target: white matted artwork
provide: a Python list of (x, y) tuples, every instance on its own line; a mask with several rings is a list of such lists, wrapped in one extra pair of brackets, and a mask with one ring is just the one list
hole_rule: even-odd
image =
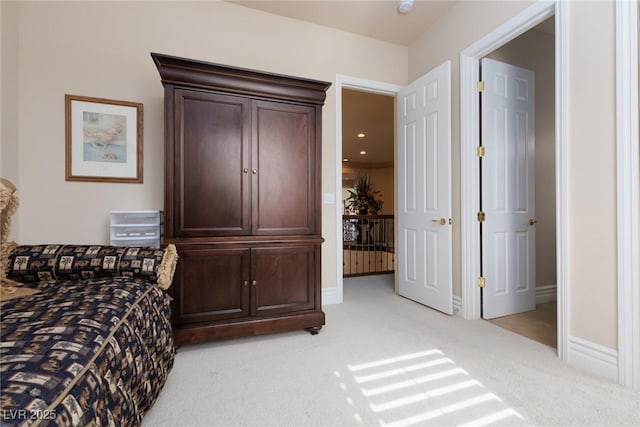
[(127, 183), (142, 183), (142, 139), (143, 107), (141, 103), (67, 95), (65, 96), (66, 130), (66, 181), (120, 182)]

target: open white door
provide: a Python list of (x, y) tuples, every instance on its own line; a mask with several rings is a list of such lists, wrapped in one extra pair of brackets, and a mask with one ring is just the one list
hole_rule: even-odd
[(451, 69), (449, 60), (399, 92), (397, 105), (398, 111), (398, 202), (397, 211), (398, 233), (398, 247), (397, 266), (399, 291), (400, 295), (448, 314), (453, 313), (452, 290), (451, 170)]
[(483, 291), (483, 318), (488, 319), (535, 309), (535, 231), (534, 156), (535, 138), (534, 103), (534, 72), (486, 58), (481, 61), (482, 74), (485, 85), (481, 101), (482, 144), (486, 150), (481, 160), (482, 210), (485, 214), (485, 221), (481, 224), (482, 234), (482, 269), (486, 285)]

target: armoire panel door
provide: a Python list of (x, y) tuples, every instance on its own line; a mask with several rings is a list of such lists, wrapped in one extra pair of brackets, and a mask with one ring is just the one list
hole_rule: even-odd
[(264, 101), (254, 101), (252, 119), (253, 133), (252, 137), (253, 187), (252, 227), (254, 235), (281, 235), (316, 234), (314, 216), (317, 187), (316, 141), (315, 132), (316, 120), (314, 107)]
[(315, 309), (315, 257), (317, 253), (315, 246), (297, 246), (293, 247), (252, 248), (251, 265), (252, 288), (251, 293), (251, 315), (269, 315)]
[(250, 162), (250, 103), (246, 98), (186, 90), (175, 90), (175, 144), (174, 148), (175, 168), (174, 213), (175, 237), (247, 235), (251, 233), (250, 216), (251, 181), (249, 168)]
[(181, 325), (212, 321), (248, 317), (250, 310), (249, 282), (250, 266), (250, 249), (183, 249), (178, 246), (179, 259), (174, 280), (174, 324)]

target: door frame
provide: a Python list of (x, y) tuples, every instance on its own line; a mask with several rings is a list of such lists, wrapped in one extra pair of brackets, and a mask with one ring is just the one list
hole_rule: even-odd
[(538, 1), (462, 51), (460, 56), (461, 194), (461, 241), (462, 316), (467, 319), (480, 319), (480, 295), (475, 281), (480, 275), (480, 233), (476, 215), (479, 210), (479, 189), (477, 183), (479, 165), (476, 149), (479, 144), (479, 125), (480, 121), (479, 100), (476, 84), (479, 79), (479, 67), (480, 59), (555, 14), (555, 70), (556, 92), (555, 96), (556, 122), (555, 142), (556, 148), (556, 217), (558, 328), (558, 357), (567, 361), (569, 295), (567, 291), (568, 275), (568, 142), (567, 116), (568, 108), (568, 21), (567, 4), (562, 1), (554, 2)]
[(640, 391), (640, 266), (636, 263), (640, 256), (640, 180), (639, 115), (640, 111), (638, 87), (638, 52), (640, 35), (638, 25), (638, 2), (617, 1), (616, 6), (616, 74), (617, 178), (617, 214), (618, 262), (618, 380), (621, 384)]
[[(343, 253), (342, 249), (343, 235), (342, 217), (343, 211), (341, 200), (342, 190), (342, 165), (343, 161), (342, 150), (342, 88), (353, 89), (373, 93), (396, 97), (402, 86), (376, 81), (338, 74), (335, 83), (336, 113), (335, 122), (336, 126), (335, 145), (336, 182), (335, 193), (336, 235), (336, 245), (338, 246), (336, 252), (336, 286), (335, 291), (323, 292), (323, 304), (343, 303)], [(397, 154), (394, 155), (394, 171), (397, 167)], [(396, 175), (394, 172), (394, 188), (397, 188)], [(395, 149), (396, 141), (394, 136), (394, 154)], [(396, 119), (394, 112), (394, 124)], [(397, 202), (395, 205), (397, 211)]]

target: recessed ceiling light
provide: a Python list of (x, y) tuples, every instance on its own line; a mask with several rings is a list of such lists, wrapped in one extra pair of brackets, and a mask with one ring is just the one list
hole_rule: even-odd
[(360, 151), (361, 156), (362, 155), (365, 155), (366, 153), (366, 151)]
[(414, 3), (414, 0), (400, 0), (398, 6), (398, 12), (402, 14), (405, 14), (411, 11), (412, 8)]
[(364, 138), (365, 136), (365, 134), (364, 133), (360, 133), (356, 136), (359, 138)]
[(348, 162), (350, 160), (348, 158), (344, 158), (343, 160), (344, 162)]

